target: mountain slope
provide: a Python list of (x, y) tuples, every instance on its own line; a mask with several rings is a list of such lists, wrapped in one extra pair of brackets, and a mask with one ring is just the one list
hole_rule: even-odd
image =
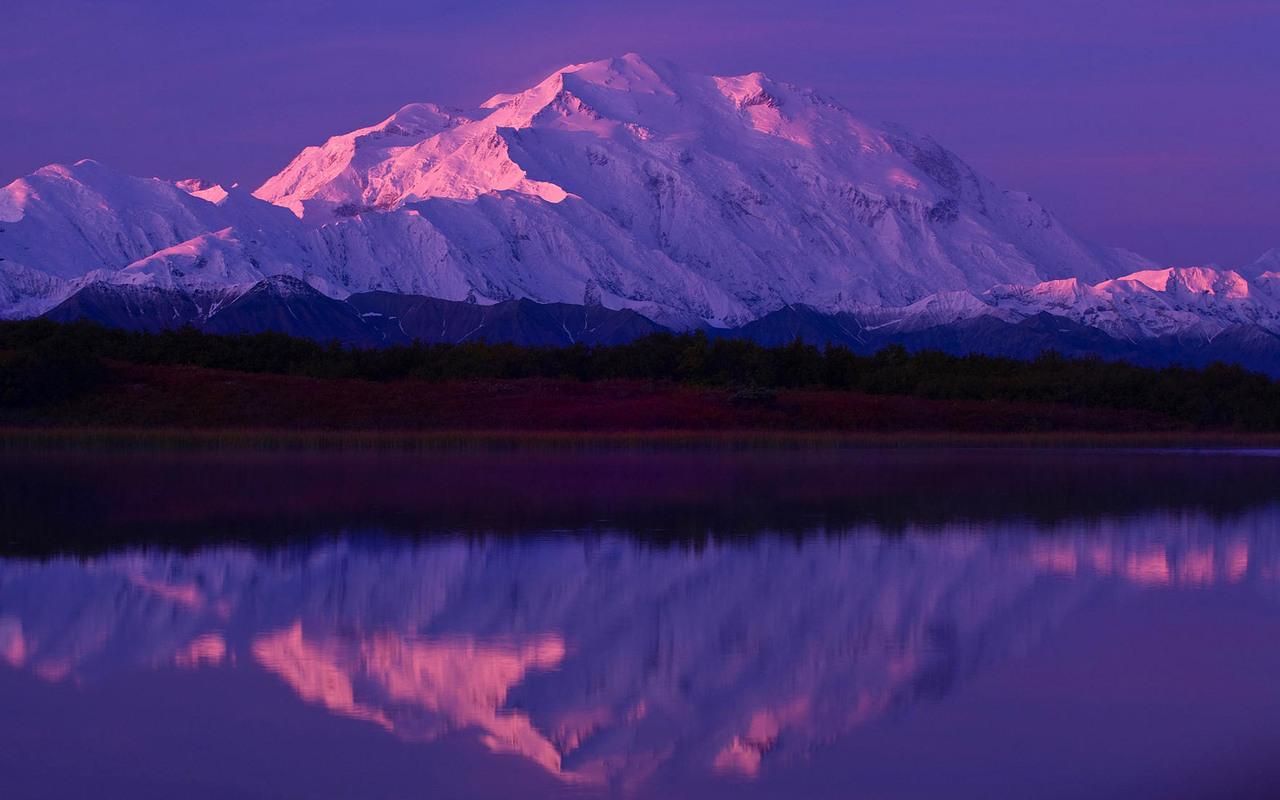
[(1092, 246), (1072, 234), (1026, 195), (1001, 190), (930, 139), (867, 124), (822, 95), (762, 76), (707, 77), (630, 56), (562, 68), (528, 91), (494, 97), (477, 110), (454, 111), (427, 104), (407, 105), (383, 122), (308, 148), (254, 194), (185, 180), (178, 184), (119, 175), (91, 162), (49, 167), (0, 191), (0, 316), (27, 316), (47, 310), (93, 280), (204, 291), (247, 288), (272, 275), (290, 275), (337, 299), (354, 292), (389, 291), (460, 300), (474, 295), (481, 305), (522, 297), (542, 303), (579, 303), (589, 290), (610, 308), (630, 308), (669, 327), (736, 326), (792, 303), (832, 313), (870, 306), (904, 306), (941, 291), (980, 293), (997, 284), (1028, 285), (1072, 276), (1091, 283), (1153, 266), (1134, 255)]
[(632, 311), (608, 309), (598, 305), (541, 304), (521, 299), (484, 306), (474, 303), (387, 292), (358, 293), (343, 300), (329, 298), (298, 278), (280, 275), (267, 278), (242, 291), (204, 292), (152, 286), (91, 282), (42, 316), (60, 322), (89, 321), (126, 330), (156, 332), (190, 326), (215, 334), (252, 334), (270, 331), (322, 342), (338, 341), (351, 346), (370, 347), (411, 343), (457, 343), (480, 340), (540, 346), (620, 344), (667, 329)]
[[(156, 332), (197, 324), (208, 316), (208, 306), (202, 309), (196, 298), (187, 293), (155, 287), (124, 287), (93, 281), (43, 315), (47, 318), (58, 322), (69, 323), (85, 320), (111, 327), (133, 331)], [(211, 306), (218, 301), (212, 299)]]
[[(632, 55), (562, 68), (528, 91), (494, 97), (470, 119), (451, 116), (449, 128), (419, 141), (403, 138), (395, 148), (353, 133), (308, 150), (256, 193), (319, 221), (355, 209), (415, 207), (455, 241), (513, 242), (511, 249), (476, 247), (493, 262), (557, 259), (565, 285), (525, 287), (571, 300), (586, 279), (594, 278), (606, 296), (622, 301), (654, 300), (719, 324), (742, 322), (787, 303), (803, 302), (831, 312), (862, 303), (904, 304), (941, 289), (983, 290), (997, 283), (1026, 283), (1071, 275), (1098, 281), (1144, 264), (1140, 258), (1083, 244), (1026, 195), (999, 190), (937, 144), (902, 131), (875, 129), (825, 97), (757, 74), (725, 78), (699, 76)], [(593, 262), (590, 254), (620, 238), (635, 240), (644, 250), (627, 272), (668, 273), (673, 283), (708, 281), (725, 296), (669, 297), (656, 286), (637, 286), (608, 263)], [(455, 202), (501, 196), (502, 216), (477, 202), (490, 225), (464, 228)], [(331, 162), (348, 166), (333, 177), (322, 166)], [(537, 214), (533, 237), (523, 218)], [(369, 131), (397, 125), (394, 117)]]
[(209, 333), (224, 334), (268, 331), (323, 341), (335, 340), (355, 345), (374, 346), (383, 343), (381, 337), (367, 327), (357, 312), (347, 303), (324, 296), (299, 279), (281, 276), (261, 282), (220, 309), (206, 320), (202, 328)]
[[(542, 304), (517, 299), (489, 305), (385, 292), (357, 293), (342, 301), (329, 298), (297, 279), (278, 275), (242, 292), (193, 292), (144, 286), (91, 283), (44, 316), (64, 323), (83, 319), (114, 327), (152, 332), (190, 325), (212, 333), (247, 334), (274, 331), (319, 341), (369, 347), (411, 343), (457, 343), (480, 340), (538, 346), (617, 345), (669, 330), (629, 310), (611, 310), (598, 305)], [(869, 355), (891, 345), (963, 355), (973, 353), (1032, 360), (1048, 350), (1072, 357), (1093, 356), (1153, 366), (1180, 365), (1200, 367), (1219, 361), (1280, 377), (1280, 332), (1254, 323), (1216, 327), (1206, 336), (1207, 323), (1166, 335), (1132, 339), (1114, 336), (1097, 326), (1045, 310), (1027, 310), (1025, 314), (982, 304), (978, 299), (947, 295), (926, 299), (905, 309), (875, 309), (827, 314), (804, 305), (787, 306), (735, 329), (708, 329), (713, 337), (749, 340), (767, 346), (785, 346), (797, 340), (819, 346), (838, 345)]]
[(1131, 339), (1190, 334), (1205, 339), (1235, 325), (1256, 325), (1268, 330), (1280, 331), (1280, 279), (1264, 274), (1250, 282), (1234, 271), (1197, 267), (1143, 271), (1093, 285), (1074, 279), (1048, 282), (1028, 287), (996, 286), (981, 298), (990, 305), (1017, 313), (1053, 313), (1098, 328), (1116, 337)]
[(718, 332), (721, 336), (746, 339), (768, 347), (786, 346), (798, 340), (819, 346), (840, 345), (857, 349), (867, 344), (870, 338), (861, 321), (854, 315), (847, 312), (836, 314), (826, 314), (810, 306), (802, 305), (789, 305), (739, 327)]
[[(0, 189), (0, 317), (29, 316), (50, 308), (82, 285), (93, 280), (133, 281), (120, 273), (128, 267), (159, 252), (213, 231), (236, 229), (247, 233), (288, 223), (288, 215), (250, 198), (248, 203), (230, 199), (219, 204), (192, 194), (169, 182), (122, 175), (86, 159), (71, 166), (51, 165)], [(171, 282), (171, 277), (152, 275), (146, 282), (160, 286)], [(219, 287), (230, 282), (225, 273), (208, 283)]]
[(347, 302), (360, 312), (366, 323), (381, 327), (387, 340), (418, 341), (426, 343), (457, 343), (468, 341), (512, 342), (527, 345), (607, 345), (623, 343), (667, 329), (630, 310), (610, 310), (597, 305), (540, 304), (527, 300), (512, 300), (488, 306), (426, 297), (372, 292), (352, 295)]

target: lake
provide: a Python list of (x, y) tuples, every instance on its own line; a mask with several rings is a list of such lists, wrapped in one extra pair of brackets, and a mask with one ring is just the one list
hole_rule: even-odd
[(1272, 452), (957, 450), (515, 450), (375, 452), (0, 453), (0, 797), (593, 798), (1280, 797), (1280, 454)]

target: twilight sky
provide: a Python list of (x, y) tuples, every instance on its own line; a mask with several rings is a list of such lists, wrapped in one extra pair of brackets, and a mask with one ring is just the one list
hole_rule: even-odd
[(1102, 243), (1128, 247), (1164, 263), (1242, 265), (1280, 242), (1280, 0), (701, 0), (486, 0), (220, 0), (216, 3), (166, 0), (9, 0), (0, 14), (0, 185), (48, 163), (91, 157), (129, 173), (177, 178), (196, 176), (256, 186), (307, 144), (377, 121), (408, 101), (474, 106), (496, 92), (525, 88), (558, 66), (635, 51), (704, 73), (735, 74), (758, 69), (833, 96), (870, 121), (893, 120), (927, 132), (1002, 185), (1028, 191), (1078, 231)]

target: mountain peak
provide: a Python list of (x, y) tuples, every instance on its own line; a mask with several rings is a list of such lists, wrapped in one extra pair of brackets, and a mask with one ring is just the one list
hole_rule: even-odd
[(543, 124), (592, 130), (605, 136), (616, 125), (641, 124), (640, 117), (644, 117), (647, 124), (660, 124), (660, 120), (671, 117), (669, 106), (679, 101), (681, 94), (679, 87), (688, 81), (685, 75), (670, 65), (650, 62), (634, 54), (571, 65), (556, 70), (536, 85), (522, 92), (494, 95), (481, 107), (490, 112), (484, 122), (489, 126), (521, 129)]
[(46, 177), (60, 179), (75, 179), (78, 172), (103, 168), (100, 163), (91, 159), (81, 159), (70, 164), (58, 162), (47, 164), (35, 170), (30, 177)]
[(1192, 267), (1174, 267), (1156, 270), (1146, 270), (1133, 273), (1098, 286), (1103, 287), (1113, 283), (1128, 282), (1141, 284), (1152, 291), (1232, 298), (1248, 297), (1249, 289), (1247, 281), (1235, 271), (1196, 266)]
[(1256, 277), (1268, 273), (1273, 273), (1280, 272), (1280, 247), (1270, 249), (1264, 253), (1256, 260), (1251, 264), (1242, 270), (1249, 277)]
[(221, 204), (228, 199), (229, 193), (222, 185), (198, 178), (174, 181), (175, 186), (193, 196), (215, 204)]
[(320, 294), (305, 281), (293, 276), (282, 274), (268, 275), (250, 288), (249, 292), (263, 293), (281, 297), (306, 296), (312, 296)]
[(1044, 313), (1065, 317), (1123, 339), (1147, 338), (1176, 334), (1198, 333), (1210, 337), (1234, 325), (1257, 326), (1269, 331), (1280, 331), (1280, 298), (1269, 286), (1264, 274), (1252, 283), (1237, 272), (1206, 267), (1179, 267), (1140, 271), (1091, 285), (1075, 280), (1045, 282), (1029, 286), (997, 286), (985, 293), (982, 298), (994, 307), (1025, 315)]
[(583, 80), (622, 91), (652, 91), (666, 84), (662, 73), (669, 74), (677, 70), (668, 63), (650, 61), (635, 53), (628, 53), (623, 56), (589, 62), (566, 68), (560, 72), (566, 75), (573, 75)]
[[(251, 195), (112, 175), (85, 165), (67, 168), (81, 177), (0, 190), (0, 217), (23, 220), (0, 235), (0, 294), (19, 267), (73, 280), (95, 270), (186, 286), (240, 285), (276, 273), (295, 275), (332, 297), (376, 288), (460, 299), (472, 292), (485, 303), (525, 297), (539, 302), (579, 302), (590, 285), (610, 307), (630, 308), (674, 327), (738, 325), (789, 304), (804, 304), (828, 313), (870, 306), (905, 306), (938, 292), (981, 293), (998, 284), (1033, 285), (1048, 279), (1078, 277), (1088, 286), (1155, 265), (1078, 239), (1027, 195), (1002, 190), (927, 138), (886, 131), (813, 92), (756, 72), (728, 77), (701, 75), (631, 53), (563, 67), (523, 92), (495, 96), (483, 108), (463, 113), (425, 102), (405, 105), (380, 122), (310, 146)], [(931, 302), (930, 311), (962, 311), (972, 304), (960, 294)]]
[[(566, 76), (574, 76), (569, 80), (603, 86), (620, 91), (652, 91), (665, 84), (665, 80), (653, 63), (636, 53), (628, 53), (621, 56), (567, 65), (555, 70), (537, 84), (529, 89), (518, 92), (495, 94), (482, 104), (482, 108), (495, 109), (524, 98), (552, 95), (566, 87)], [(663, 62), (660, 67), (663, 72), (668, 74), (679, 71), (672, 65)]]

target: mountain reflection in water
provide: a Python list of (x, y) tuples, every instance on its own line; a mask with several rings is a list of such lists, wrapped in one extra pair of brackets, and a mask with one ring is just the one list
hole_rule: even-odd
[(329, 541), (266, 551), (221, 546), (185, 554), (137, 550), (99, 556), (0, 560), (0, 660), (48, 681), (88, 685), (122, 672), (161, 669), (263, 670), (289, 686), (301, 700), (415, 742), (431, 742), (447, 732), (468, 731), (494, 753), (516, 754), (568, 784), (636, 790), (656, 774), (703, 773), (751, 778), (770, 766), (799, 760), (859, 726), (944, 697), (985, 669), (1017, 657), (1041, 642), (1070, 611), (1096, 599), (1160, 587), (1185, 590), (1236, 586), (1270, 603), (1280, 598), (1280, 539), (1274, 507), (1222, 519), (1203, 514), (1161, 512), (1027, 530), (1024, 523), (960, 524), (892, 532), (867, 525), (800, 540), (769, 535), (696, 547), (659, 546), (616, 534), (404, 541), (353, 532)]
[(1280, 654), (1280, 459), (1271, 455), (1093, 451), (622, 451), (613, 452), (289, 453), (0, 452), (0, 796), (263, 797), (688, 797), (1179, 796), (1276, 796)]

